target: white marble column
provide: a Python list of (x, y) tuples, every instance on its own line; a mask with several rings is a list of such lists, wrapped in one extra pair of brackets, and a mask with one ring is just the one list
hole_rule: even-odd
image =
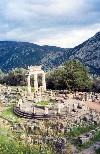
[(22, 105), (23, 102), (22, 99), (19, 99), (17, 106), (18, 108), (19, 106), (20, 110), (23, 108)]
[(57, 109), (57, 114), (60, 114), (61, 112), (61, 104), (58, 104)]
[(35, 92), (38, 91), (38, 83), (37, 78), (37, 74), (34, 74), (34, 88)]
[(30, 94), (31, 93), (31, 89), (30, 80), (30, 76), (29, 74), (27, 79), (28, 83), (28, 93)]
[(69, 112), (69, 103), (66, 103), (66, 112)]
[(44, 115), (48, 115), (48, 107), (45, 107), (44, 114)]
[(77, 108), (77, 104), (73, 104), (73, 110), (75, 110), (76, 112)]
[(67, 109), (68, 113), (70, 113), (71, 112), (70, 105)]
[(60, 105), (57, 109), (57, 114), (60, 114), (61, 110), (61, 109)]
[(17, 106), (17, 107), (21, 108), (22, 106), (22, 99), (19, 99)]
[(46, 91), (46, 84), (45, 77), (45, 73), (42, 73), (42, 82), (43, 90)]

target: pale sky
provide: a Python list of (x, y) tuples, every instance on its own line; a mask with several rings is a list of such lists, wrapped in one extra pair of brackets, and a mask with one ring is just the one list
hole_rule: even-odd
[(100, 31), (100, 0), (0, 0), (0, 39), (1, 41), (5, 40), (29, 42), (35, 43), (41, 45), (49, 45), (62, 47), (66, 48), (70, 48), (75, 46), (81, 43), (94, 35), (95, 35), (96, 32)]

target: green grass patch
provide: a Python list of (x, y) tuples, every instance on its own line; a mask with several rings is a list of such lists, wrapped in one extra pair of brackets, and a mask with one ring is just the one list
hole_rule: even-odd
[(27, 91), (27, 86), (12, 86), (10, 87), (14, 90), (17, 90), (18, 88), (24, 90), (22, 91)]
[[(12, 86), (10, 87), (14, 90), (17, 90), (18, 88), (24, 91), (28, 92), (28, 87), (26, 86)], [(34, 87), (31, 87), (31, 91), (34, 92)]]
[(91, 137), (89, 141), (83, 144), (80, 144), (80, 143), (76, 141), (75, 144), (78, 150), (81, 151), (88, 148), (95, 143), (99, 141), (100, 141), (100, 131), (97, 131), (93, 137), (92, 138)]
[[(48, 146), (47, 148), (47, 144), (46, 146), (45, 144), (42, 152), (40, 152), (40, 145), (37, 143), (31, 145), (26, 141), (28, 140), (19, 140), (21, 139), (17, 140), (15, 138), (14, 140), (15, 136), (11, 131), (9, 128), (6, 128), (1, 125), (0, 126), (0, 154), (52, 154), (51, 150)], [(18, 138), (18, 134), (16, 137), (17, 138)]]
[[(19, 88), (23, 90), (23, 91), (27, 91), (28, 93), (28, 87), (26, 86), (20, 86)], [(31, 87), (31, 92), (34, 92), (34, 87)]]
[(91, 141), (95, 142), (100, 141), (100, 130), (98, 130), (95, 135), (91, 138)]
[(100, 154), (100, 148), (96, 150), (94, 154)]
[(38, 105), (44, 105), (42, 106), (46, 105), (49, 105), (54, 103), (50, 101), (41, 101), (36, 103)]
[(89, 132), (91, 130), (96, 128), (98, 126), (95, 124), (91, 124), (87, 126), (86, 127), (84, 123), (81, 127), (81, 125), (77, 127), (74, 127), (67, 135), (68, 138), (78, 137), (79, 135)]
[(13, 112), (13, 108), (9, 108), (3, 111), (2, 112), (0, 116), (1, 117), (5, 119), (9, 122), (16, 123), (20, 121), (20, 120)]

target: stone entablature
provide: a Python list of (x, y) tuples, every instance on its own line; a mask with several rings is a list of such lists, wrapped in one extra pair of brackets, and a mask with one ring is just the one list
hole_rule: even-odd
[(33, 74), (41, 74), (45, 72), (42, 70), (42, 66), (28, 66), (28, 70), (30, 75)]

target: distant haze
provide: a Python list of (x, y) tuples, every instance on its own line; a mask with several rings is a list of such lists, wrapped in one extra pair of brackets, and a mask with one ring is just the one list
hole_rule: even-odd
[(40, 45), (51, 45), (68, 48), (73, 47), (81, 43), (91, 37), (97, 32), (100, 31), (100, 1), (98, 0), (66, 0), (16, 0), (0, 0), (0, 41), (5, 40), (20, 41), (36, 43)]

